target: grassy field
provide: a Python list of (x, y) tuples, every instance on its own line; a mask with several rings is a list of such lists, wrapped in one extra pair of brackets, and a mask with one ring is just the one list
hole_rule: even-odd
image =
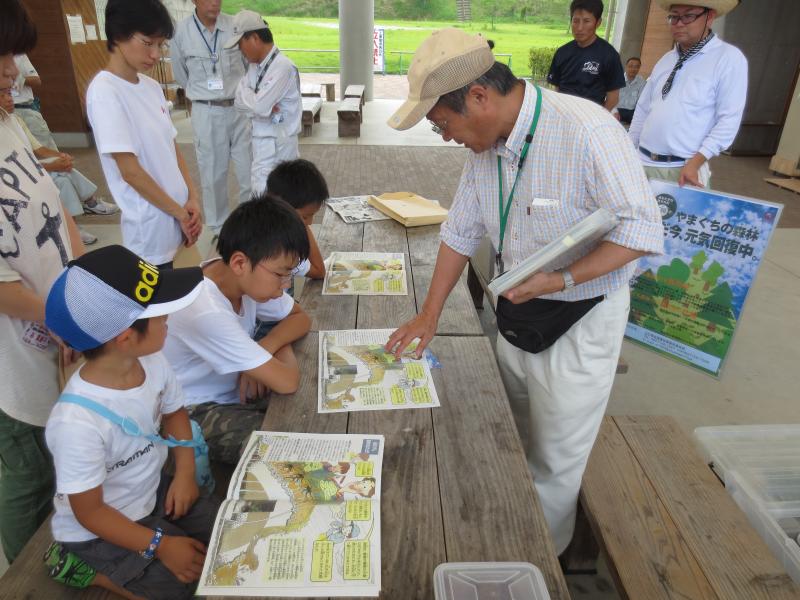
[[(387, 73), (400, 73), (400, 55), (391, 53), (398, 51), (413, 53), (421, 41), (437, 28), (456, 26), (473, 33), (479, 33), (495, 41), (495, 54), (512, 54), (498, 57), (503, 63), (511, 60), (512, 70), (519, 76), (529, 76), (528, 52), (531, 47), (558, 47), (571, 39), (567, 24), (557, 27), (518, 23), (497, 23), (493, 30), (488, 24), (411, 21), (376, 21), (375, 26), (386, 26), (385, 38)], [(339, 43), (338, 20), (333, 19), (290, 18), (265, 15), (273, 32), (277, 44), (298, 66), (304, 72), (327, 71), (338, 72), (339, 58), (338, 51)], [(337, 50), (337, 52), (317, 53), (285, 51), (291, 49), (320, 49)], [(406, 71), (411, 58), (410, 54), (402, 56), (402, 72)]]

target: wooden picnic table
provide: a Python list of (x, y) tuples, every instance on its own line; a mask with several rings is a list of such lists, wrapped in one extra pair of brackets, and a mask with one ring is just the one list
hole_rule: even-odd
[(317, 412), (318, 366), (318, 330), (397, 327), (416, 313), (427, 292), (438, 247), (438, 225), (408, 229), (391, 220), (347, 225), (332, 211), (327, 209), (317, 239), (324, 257), (333, 251), (398, 252), (405, 253), (409, 296), (321, 296), (321, 282), (307, 282), (298, 300), (312, 318), (312, 333), (294, 346), (302, 371), (300, 387), (296, 394), (272, 398), (264, 422), (264, 430), (325, 433), (382, 434), (385, 438), (381, 493), (382, 584), (381, 599), (433, 599), (433, 571), (440, 562), (517, 561), (533, 563), (543, 572), (552, 600), (570, 597), (545, 522), (499, 374), (491, 343), (484, 335), (463, 278), (450, 297), (440, 321), (439, 332), (429, 347), (443, 365), (432, 373), (441, 404), (440, 408), (323, 414)]
[[(298, 300), (312, 319), (312, 332), (293, 345), (302, 371), (298, 393), (271, 398), (262, 429), (273, 431), (324, 433), (382, 434), (385, 438), (381, 491), (382, 599), (433, 600), (433, 570), (443, 562), (503, 561), (530, 562), (542, 571), (552, 600), (569, 599), (566, 583), (555, 553), (499, 375), (491, 343), (484, 335), (463, 276), (450, 297), (440, 320), (438, 334), (429, 347), (443, 365), (432, 372), (441, 407), (422, 409), (321, 414), (317, 410), (318, 360), (318, 330), (396, 327), (416, 314), (428, 291), (438, 246), (438, 225), (408, 229), (391, 220), (346, 225), (331, 209), (326, 209), (317, 239), (324, 257), (334, 251), (404, 252), (409, 292), (407, 296), (322, 296), (320, 281), (306, 281)], [(0, 599), (108, 599), (115, 597), (97, 588), (79, 592), (48, 579), (40, 557), (52, 539), (46, 522), (2, 579)]]

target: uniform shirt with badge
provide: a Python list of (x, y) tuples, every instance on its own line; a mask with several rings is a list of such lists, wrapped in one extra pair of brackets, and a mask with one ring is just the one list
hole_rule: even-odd
[[(53, 282), (73, 256), (64, 213), (57, 188), (50, 177), (32, 153), (23, 132), (15, 119), (0, 109), (0, 158), (1, 164), (0, 195), (3, 199), (3, 209), (0, 213), (0, 282), (19, 282), (45, 299)], [(58, 395), (57, 378), (57, 346), (51, 339), (43, 323), (25, 321), (0, 312), (0, 410), (16, 420), (42, 427)]]
[(203, 289), (191, 305), (169, 316), (167, 339), (163, 351), (175, 371), (186, 396), (186, 406), (212, 401), (223, 404), (239, 403), (238, 386), (239, 373), (256, 368), (271, 360), (272, 355), (252, 339), (256, 324), (256, 318), (266, 322), (279, 321), (287, 317), (294, 306), (294, 299), (284, 292), (279, 298), (260, 303), (247, 296), (243, 296), (239, 313), (235, 312), (230, 302), (211, 279), (206, 278), (203, 283)]
[(175, 35), (170, 43), (171, 59), (175, 78), (190, 100), (229, 100), (234, 98), (237, 85), (246, 72), (246, 61), (237, 47), (227, 49), (223, 47), (233, 34), (233, 17), (223, 13), (219, 13), (213, 32), (208, 30), (194, 14), (181, 21), (176, 27)]
[[(157, 444), (143, 437), (128, 435), (120, 427), (92, 410), (70, 403), (56, 403), (48, 420), (45, 433), (47, 443), (54, 460), (56, 476), (55, 514), (51, 520), (54, 540), (65, 542), (78, 542), (96, 539), (96, 535), (82, 526), (76, 519), (69, 502), (68, 495), (81, 493), (102, 485), (103, 502), (134, 522), (151, 514), (155, 506), (157, 490), (168, 451), (165, 445)], [(80, 370), (73, 374), (63, 392), (82, 396), (101, 404), (122, 416), (132, 418), (145, 433), (158, 433), (163, 415), (173, 413), (184, 406), (183, 396), (170, 365), (160, 352), (139, 359), (145, 373), (144, 384), (128, 390), (117, 390), (95, 385), (84, 380)]]
[(587, 47), (581, 47), (574, 40), (558, 48), (553, 58), (547, 78), (548, 83), (558, 86), (560, 92), (589, 99), (599, 104), (604, 104), (607, 93), (625, 87), (624, 71), (619, 54), (608, 42), (599, 37)]
[(112, 153), (133, 153), (141, 166), (176, 203), (182, 206), (188, 201), (188, 188), (178, 165), (175, 143), (177, 132), (172, 122), (162, 89), (155, 80), (140, 74), (138, 84), (133, 84), (107, 71), (99, 71), (87, 89), (87, 113), (92, 126), (100, 160), (111, 194), (121, 210), (121, 224), (123, 245), (149, 262), (158, 265), (172, 261), (182, 242), (182, 233), (177, 220), (145, 199), (123, 179)]

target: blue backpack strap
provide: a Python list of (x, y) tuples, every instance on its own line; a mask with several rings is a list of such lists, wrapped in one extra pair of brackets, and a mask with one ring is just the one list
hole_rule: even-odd
[(166, 439), (156, 434), (147, 434), (143, 433), (137, 422), (131, 418), (126, 416), (124, 417), (105, 406), (93, 400), (76, 394), (62, 393), (57, 401), (76, 404), (96, 413), (117, 425), (128, 435), (139, 437), (143, 437), (153, 442), (165, 445), (169, 447), (194, 447), (199, 444), (193, 440), (177, 440), (171, 435)]

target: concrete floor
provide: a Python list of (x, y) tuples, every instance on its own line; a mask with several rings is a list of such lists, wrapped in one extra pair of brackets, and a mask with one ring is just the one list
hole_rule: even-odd
[[(770, 177), (767, 158), (745, 158), (722, 156), (712, 161), (715, 188), (730, 193), (784, 203), (784, 212), (745, 308), (729, 358), (718, 380), (666, 359), (626, 341), (622, 353), (630, 366), (629, 373), (617, 377), (608, 408), (609, 414), (668, 414), (674, 416), (688, 432), (701, 425), (764, 423), (800, 423), (794, 370), (800, 357), (796, 342), (800, 337), (800, 262), (800, 195), (763, 183), (763, 177)], [(343, 139), (337, 138), (336, 103), (323, 102), (322, 121), (314, 126), (313, 136), (301, 139), (301, 155), (315, 162), (327, 178), (333, 196), (409, 189), (436, 199), (449, 206), (467, 151), (444, 141), (424, 122), (406, 132), (397, 132), (386, 126), (386, 119), (402, 101), (389, 99), (366, 103), (361, 138)], [(602, 563), (598, 575), (568, 576), (569, 587), (575, 597), (596, 600), (618, 598)], [(100, 244), (119, 242), (118, 217), (80, 216), (77, 222), (100, 237)], [(76, 166), (99, 186), (99, 195), (109, 197), (94, 149), (75, 149)], [(198, 176), (190, 123), (182, 109), (173, 111), (182, 151), (194, 177)], [(212, 254), (210, 235), (206, 232), (189, 260)], [(481, 315), (487, 335), (497, 336), (491, 310), (484, 310)], [(4, 570), (0, 552), (0, 573)], [(236, 190), (231, 177), (231, 191)]]

